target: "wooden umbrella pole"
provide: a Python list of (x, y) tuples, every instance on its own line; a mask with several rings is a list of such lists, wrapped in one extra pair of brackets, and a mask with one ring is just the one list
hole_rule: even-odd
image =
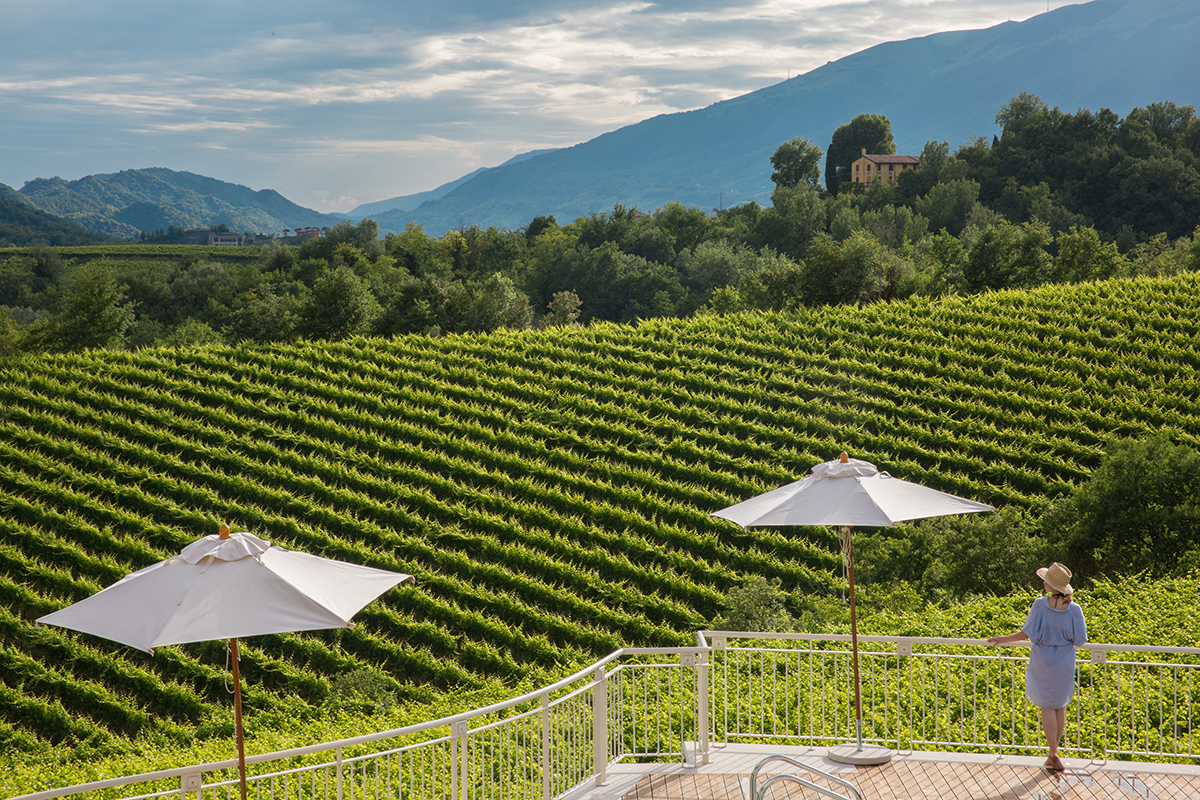
[(853, 668), (855, 699), (857, 749), (863, 750), (862, 730), (861, 686), (860, 679), (858, 643), (853, 553), (852, 548), (852, 538), (849, 526), (844, 529), (846, 542), (849, 586)]
[(247, 800), (247, 788), (241, 699), (238, 644), (236, 637), (230, 639), (230, 645), (232, 665), (232, 673), (234, 685), (234, 703), (236, 738), (239, 764), (240, 792), (241, 800)]

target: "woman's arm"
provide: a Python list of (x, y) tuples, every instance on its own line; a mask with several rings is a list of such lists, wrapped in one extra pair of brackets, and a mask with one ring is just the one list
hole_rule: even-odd
[(1027, 634), (1023, 631), (1017, 631), (1015, 633), (1003, 636), (995, 636), (987, 639), (987, 643), (991, 645), (1002, 645), (1011, 644), (1029, 639)]

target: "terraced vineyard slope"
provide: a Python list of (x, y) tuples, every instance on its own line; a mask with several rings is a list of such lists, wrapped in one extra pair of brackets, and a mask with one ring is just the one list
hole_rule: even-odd
[(776, 315), (753, 315), (466, 337), (359, 340), (336, 344), (97, 353), (29, 360), (0, 369), (0, 737), (11, 742), (94, 742), (155, 733), (183, 738), (226, 733), (204, 727), (226, 700), (221, 643), (160, 649), (153, 657), (97, 639), (33, 625), (35, 617), (73, 602), (229, 523), (282, 545), (416, 575), (416, 587), (394, 590), (362, 612), (353, 631), (252, 638), (242, 651), (252, 714), (286, 702), (321, 703), (335, 678), (366, 664), (398, 680), (411, 698), (552, 674), (619, 646), (682, 644), (719, 612), (722, 595), (747, 575), (760, 575), (815, 592), (835, 586), (840, 562), (832, 536), (821, 530), (746, 533), (708, 516), (712, 511), (789, 480), (845, 450), (899, 476), (999, 506), (1035, 507), (1065, 491), (1098, 463), (1107, 439), (1170, 430), (1179, 441), (1200, 444), (1200, 275), (1139, 280)]

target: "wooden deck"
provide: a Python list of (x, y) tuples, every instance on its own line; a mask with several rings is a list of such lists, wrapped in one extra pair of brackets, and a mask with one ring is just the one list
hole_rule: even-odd
[[(713, 750), (710, 764), (693, 766), (681, 764), (623, 765), (612, 770), (605, 785), (574, 792), (571, 800), (749, 800), (749, 776), (760, 759), (780, 752), (852, 783), (866, 800), (929, 800), (951, 798), (958, 800), (1200, 800), (1200, 767), (1126, 762), (1094, 762), (1081, 759), (1066, 759), (1067, 770), (1055, 773), (1040, 766), (1042, 759), (1028, 756), (986, 756), (943, 753), (900, 753), (888, 763), (877, 766), (848, 766), (828, 761), (820, 748), (733, 746)], [(763, 800), (821, 798), (820, 794), (788, 780), (772, 784)], [(798, 774), (843, 793), (845, 789), (776, 761), (759, 774), (759, 789), (769, 777), (785, 772)]]

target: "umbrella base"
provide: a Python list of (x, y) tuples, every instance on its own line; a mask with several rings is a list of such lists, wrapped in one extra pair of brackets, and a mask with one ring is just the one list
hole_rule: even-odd
[(828, 749), (827, 756), (830, 760), (839, 763), (859, 766), (866, 765), (876, 765), (889, 762), (895, 756), (895, 751), (885, 747), (870, 745), (859, 746), (853, 743), (832, 746)]

